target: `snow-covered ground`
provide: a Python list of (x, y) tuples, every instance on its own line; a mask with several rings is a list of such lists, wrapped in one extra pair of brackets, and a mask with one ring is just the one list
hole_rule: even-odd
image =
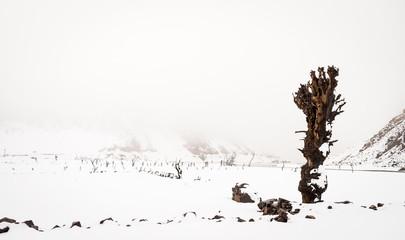
[[(10, 227), (9, 232), (0, 234), (1, 239), (217, 239), (267, 239), (271, 238), (292, 239), (403, 239), (403, 224), (405, 220), (405, 173), (327, 170), (329, 185), (323, 197), (324, 202), (315, 204), (300, 204), (300, 194), (297, 189), (299, 178), (299, 168), (263, 168), (235, 166), (231, 167), (227, 166), (183, 163), (183, 179), (177, 179), (157, 176), (154, 172), (176, 173), (172, 163), (156, 163), (140, 161), (112, 161), (105, 167), (106, 161), (93, 162), (89, 159), (61, 155), (55, 160), (55, 156), (40, 156), (0, 157), (0, 179), (1, 185), (0, 218), (8, 217), (21, 222), (32, 219), (42, 232), (29, 228), (24, 224), (0, 223), (0, 228)], [(264, 216), (260, 213), (256, 203), (239, 203), (232, 201), (232, 187), (237, 183), (249, 183), (250, 191), (255, 192), (264, 199), (281, 197), (293, 201), (293, 208), (301, 208), (300, 212), (295, 215), (289, 214), (289, 221), (285, 224), (269, 220), (275, 216)], [(220, 214), (225, 218), (220, 222), (208, 219)], [(81, 221), (82, 228), (70, 227), (73, 221)], [(385, 204), (376, 210), (369, 209), (369, 205)], [(110, 217), (114, 220), (100, 225), (100, 221)], [(339, 204), (334, 202), (349, 200), (352, 204)], [(317, 219), (306, 219), (306, 215), (312, 215)], [(238, 217), (247, 221), (238, 223)], [(56, 224), (62, 228), (52, 229)], [(94, 165), (100, 166), (94, 171)]]

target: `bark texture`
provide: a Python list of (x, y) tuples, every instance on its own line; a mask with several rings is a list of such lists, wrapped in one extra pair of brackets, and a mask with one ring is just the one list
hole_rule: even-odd
[[(316, 201), (320, 201), (322, 193), (326, 190), (327, 184), (324, 185), (316, 184), (321, 174), (318, 169), (323, 163), (330, 152), (330, 148), (337, 140), (331, 140), (332, 134), (332, 124), (336, 116), (343, 112), (342, 108), (346, 103), (340, 94), (336, 96), (334, 92), (338, 82), (336, 78), (339, 74), (339, 69), (332, 66), (325, 72), (323, 67), (318, 67), (318, 74), (314, 71), (310, 72), (311, 79), (306, 85), (302, 84), (298, 90), (294, 95), (294, 101), (298, 108), (301, 109), (306, 116), (307, 127), (307, 131), (298, 131), (296, 133), (305, 132), (306, 136), (304, 139), (304, 148), (300, 149), (307, 162), (301, 169), (301, 180), (298, 188), (302, 195), (302, 201), (305, 203), (312, 203)], [(327, 150), (319, 150), (323, 144), (326, 144)]]

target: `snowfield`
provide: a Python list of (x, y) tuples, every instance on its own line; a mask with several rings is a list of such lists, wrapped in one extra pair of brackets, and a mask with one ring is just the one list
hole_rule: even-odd
[[(92, 162), (87, 159), (69, 159), (69, 156), (61, 156), (55, 161), (53, 156), (39, 156), (35, 159), (26, 156), (12, 157), (0, 157), (0, 180), (2, 188), (2, 195), (0, 203), (0, 218), (7, 217), (22, 222), (31, 219), (40, 231), (30, 228), (26, 224), (0, 223), (0, 228), (10, 227), (9, 232), (0, 234), (1, 239), (220, 239), (268, 239), (272, 238), (291, 239), (404, 239), (403, 226), (405, 219), (405, 174), (400, 172), (378, 172), (325, 170), (328, 177), (328, 188), (323, 197), (324, 202), (313, 204), (300, 204), (300, 194), (296, 188), (300, 177), (299, 168), (282, 168), (234, 166), (222, 166), (214, 163), (207, 166), (203, 163), (182, 163), (183, 179), (160, 177), (154, 172), (177, 173), (171, 163), (156, 163), (140, 161), (120, 161), (112, 162), (106, 167), (105, 162), (99, 161), (99, 168), (95, 170)], [(289, 221), (285, 223), (270, 221), (274, 216), (264, 216), (258, 210), (257, 203), (239, 203), (232, 201), (232, 188), (237, 183), (248, 183), (250, 192), (257, 193), (263, 200), (282, 197), (293, 202), (293, 208), (302, 210), (296, 215), (288, 214)], [(370, 205), (377, 205), (379, 202), (385, 204), (375, 210), (369, 209)], [(71, 227), (73, 221), (80, 221), (82, 227)], [(347, 200), (353, 203), (347, 204), (335, 203)], [(209, 220), (217, 215), (225, 218)], [(114, 221), (99, 222), (111, 217)], [(311, 214), (315, 219), (304, 218)], [(247, 221), (238, 223), (238, 218)], [(60, 228), (52, 229), (57, 224)]]

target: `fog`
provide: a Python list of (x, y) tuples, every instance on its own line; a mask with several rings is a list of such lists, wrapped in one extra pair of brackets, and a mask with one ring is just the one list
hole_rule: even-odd
[(265, 151), (272, 152), (287, 160), (296, 161), (303, 160), (297, 148), (303, 147), (302, 136), (293, 132), (306, 129), (305, 115), (293, 104), (292, 94), (303, 83), (309, 80), (309, 72), (320, 66), (334, 65), (340, 68), (338, 91), (346, 98), (345, 112), (337, 117), (334, 126), (333, 138), (339, 139), (331, 153), (338, 154), (348, 147), (362, 142), (371, 136), (405, 108), (405, 81), (402, 73), (405, 66), (405, 3), (401, 1), (278, 1), (189, 1), (104, 1), (14, 1), (2, 0), (0, 7), (0, 121), (49, 125), (67, 124), (100, 125), (112, 129), (124, 126), (141, 128), (150, 127), (190, 130), (230, 135)]

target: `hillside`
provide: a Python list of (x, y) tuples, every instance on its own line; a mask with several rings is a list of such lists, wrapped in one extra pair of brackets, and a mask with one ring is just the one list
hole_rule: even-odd
[(341, 165), (345, 164), (352, 165), (370, 165), (378, 167), (386, 167), (405, 168), (405, 109), (402, 113), (395, 117), (384, 127), (376, 134), (368, 140), (362, 145), (349, 149), (339, 156), (331, 159), (332, 165)]

